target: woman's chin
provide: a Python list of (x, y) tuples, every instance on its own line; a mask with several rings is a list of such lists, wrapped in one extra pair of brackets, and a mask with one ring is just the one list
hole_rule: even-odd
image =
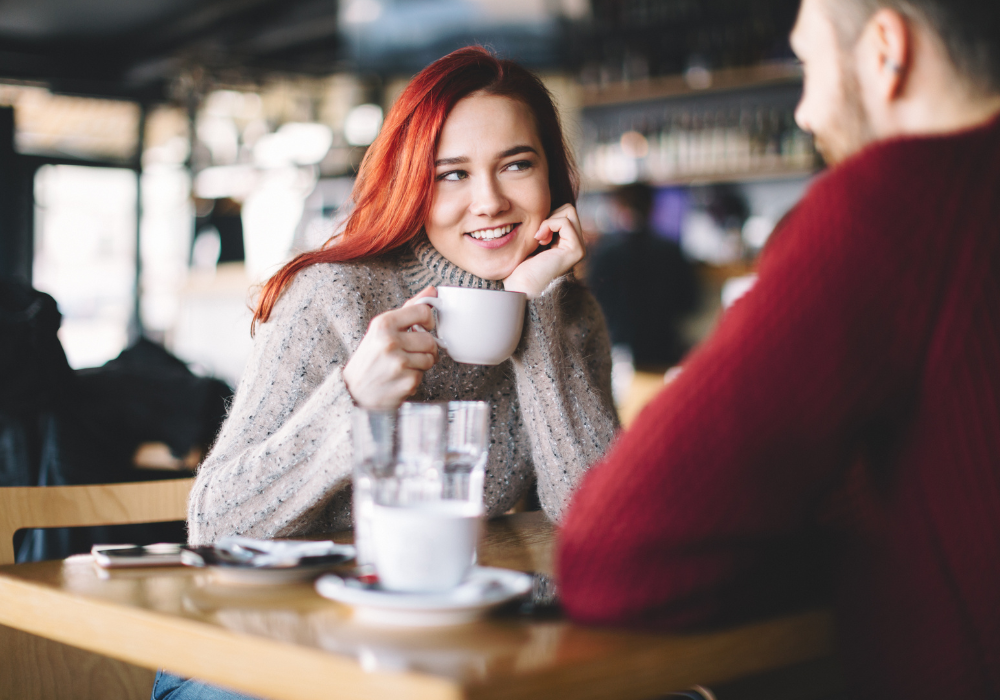
[(455, 256), (445, 256), (453, 263), (462, 269), (484, 280), (495, 281), (503, 280), (510, 276), (521, 263), (528, 258), (537, 246), (537, 242), (531, 241), (536, 244), (529, 250), (515, 241), (513, 245), (509, 244), (499, 249), (489, 249), (478, 246), (474, 248), (467, 247), (455, 252)]
[(482, 279), (490, 281), (498, 281), (506, 279), (516, 268), (520, 261), (480, 260), (469, 260), (467, 265), (458, 265), (463, 269), (472, 274)]
[(513, 272), (514, 266), (509, 269), (504, 269), (498, 270), (493, 268), (477, 270), (473, 269), (467, 271), (484, 280), (491, 281), (500, 281), (506, 279)]

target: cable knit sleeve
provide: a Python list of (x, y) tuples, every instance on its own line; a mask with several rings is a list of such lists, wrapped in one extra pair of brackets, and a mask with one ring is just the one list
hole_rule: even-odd
[[(259, 325), (254, 347), (228, 417), (211, 452), (200, 469), (189, 502), (189, 538), (192, 543), (210, 543), (225, 535), (236, 534), (265, 538), (349, 527), (348, 486), (351, 472), (350, 415), (353, 403), (342, 378), (342, 368), (350, 354), (345, 342), (354, 347), (360, 339), (353, 320), (359, 313), (334, 313), (350, 303), (350, 296), (328, 269), (317, 266), (299, 274), (275, 307), (269, 322)], [(340, 329), (334, 322), (335, 317), (342, 320)]]
[(527, 302), (525, 329), (521, 344), (512, 359), (518, 398), (526, 432), (525, 439), (530, 443), (541, 505), (550, 519), (559, 521), (573, 491), (588, 468), (604, 454), (618, 427), (611, 391), (610, 343), (603, 317), (595, 299), (581, 284), (568, 276), (556, 280), (537, 298)]

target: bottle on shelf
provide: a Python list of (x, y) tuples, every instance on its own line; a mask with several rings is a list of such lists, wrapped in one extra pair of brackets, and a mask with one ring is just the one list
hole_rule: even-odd
[(635, 122), (622, 119), (617, 128), (597, 128), (596, 139), (584, 145), (582, 160), (585, 180), (598, 185), (617, 184), (643, 179), (656, 183), (666, 183), (695, 179), (727, 179), (772, 173), (809, 171), (816, 161), (816, 152), (810, 135), (799, 129), (795, 122), (793, 109), (762, 105), (729, 108), (713, 107), (702, 111), (688, 107), (664, 112), (659, 120), (651, 123), (645, 117)]

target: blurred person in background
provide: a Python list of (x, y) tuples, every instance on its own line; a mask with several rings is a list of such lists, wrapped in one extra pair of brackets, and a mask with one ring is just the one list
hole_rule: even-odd
[(654, 191), (648, 184), (636, 183), (617, 188), (608, 194), (616, 231), (606, 232), (599, 238), (588, 261), (588, 282), (604, 313), (613, 346), (624, 346), (630, 351), (634, 365), (640, 370), (662, 372), (678, 362), (688, 349), (678, 326), (682, 318), (695, 309), (698, 299), (698, 282), (693, 269), (675, 242), (656, 235), (650, 225)]
[(813, 583), (831, 586), (841, 650), (853, 698), (983, 700), (1000, 695), (1000, 297), (1000, 3), (977, 0), (803, 0), (791, 42), (804, 67), (804, 93), (795, 116), (832, 166), (781, 225), (762, 256), (757, 286), (728, 310), (715, 334), (686, 360), (684, 372), (658, 395), (598, 466), (585, 477), (559, 532), (558, 575), (563, 604), (576, 620), (675, 629), (732, 622), (806, 603)]
[(197, 236), (213, 232), (218, 236), (218, 254), (216, 263), (221, 264), (232, 262), (241, 262), (245, 260), (245, 255), (243, 239), (244, 235), (241, 214), (241, 204), (230, 198), (222, 198), (215, 200), (197, 200), (195, 208), (196, 212), (203, 211), (197, 218), (196, 223)]

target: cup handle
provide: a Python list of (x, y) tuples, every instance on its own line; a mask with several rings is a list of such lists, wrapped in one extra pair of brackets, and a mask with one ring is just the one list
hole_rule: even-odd
[[(422, 297), (413, 301), (413, 303), (419, 304), (424, 304), (432, 307), (437, 314), (440, 315), (442, 301), (436, 297)], [(442, 339), (435, 333), (431, 333), (432, 337), (441, 348), (447, 350), (447, 347), (443, 339)]]

